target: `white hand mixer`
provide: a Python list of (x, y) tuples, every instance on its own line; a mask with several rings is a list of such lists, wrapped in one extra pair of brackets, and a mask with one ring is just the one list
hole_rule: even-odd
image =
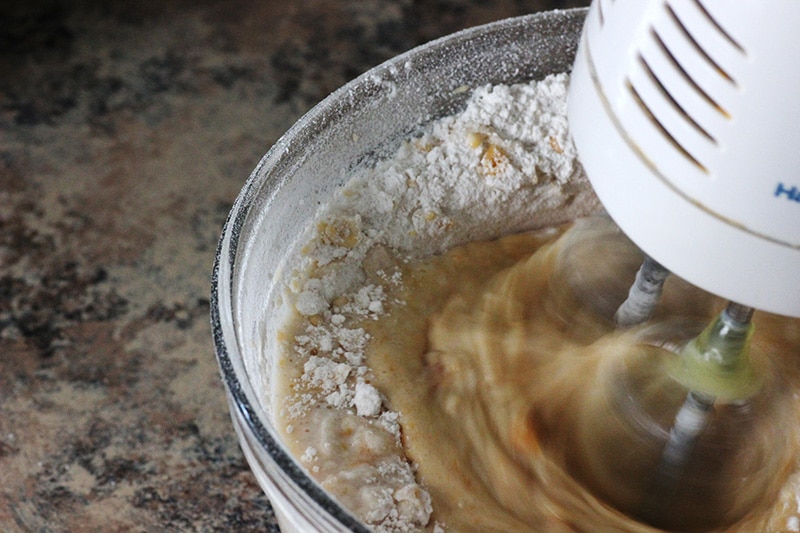
[(595, 0), (589, 12), (572, 74), (568, 113), (574, 141), (592, 185), (613, 220), (646, 254), (694, 285), (744, 306), (800, 318), (800, 69), (794, 60), (800, 24), (800, 2), (789, 0)]
[(800, 70), (792, 59), (800, 20), (800, 1), (788, 0), (595, 0), (590, 8), (572, 72), (568, 113), (573, 140), (594, 190), (616, 224), (647, 256), (629, 297), (617, 313), (617, 322), (625, 327), (648, 319), (669, 270), (706, 291), (732, 301), (718, 319), (684, 349), (682, 355), (691, 372), (679, 376), (689, 393), (677, 414), (663, 451), (655, 491), (636, 513), (655, 524), (671, 524), (670, 511), (659, 502), (678, 488), (693, 448), (708, 424), (715, 401), (727, 394), (733, 400), (744, 400), (744, 375), (753, 309), (800, 318)]

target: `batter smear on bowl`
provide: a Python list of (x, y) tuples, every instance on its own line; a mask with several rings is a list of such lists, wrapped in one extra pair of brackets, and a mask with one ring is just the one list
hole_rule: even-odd
[[(316, 480), (365, 523), (378, 531), (575, 531), (593, 527), (622, 531), (653, 531), (608, 503), (608, 494), (599, 494), (581, 465), (592, 463), (592, 450), (581, 449), (580, 415), (592, 411), (603, 422), (602, 399), (573, 391), (606, 390), (592, 386), (640, 339), (638, 330), (620, 333), (612, 326), (613, 304), (594, 296), (622, 300), (642, 256), (603, 216), (568, 222), (599, 210), (569, 140), (566, 119), (567, 74), (560, 74), (522, 85), (477, 87), (463, 112), (434, 121), (423, 133), (402, 143), (394, 156), (356, 173), (317, 214), (286, 287), (291, 314), (280, 333), (281, 355), (272, 393), (283, 441)], [(799, 531), (796, 477), (797, 437), (764, 421), (753, 428), (777, 443), (771, 460), (781, 461), (783, 475), (758, 488), (766, 499), (737, 519), (736, 530)], [(773, 354), (794, 355), (800, 347), (800, 323), (763, 315), (753, 356), (774, 382), (770, 389), (798, 422), (798, 407), (789, 390), (800, 383), (795, 357), (777, 358)], [(703, 319), (711, 316), (720, 302), (677, 280), (670, 280), (656, 321), (673, 315)], [(573, 264), (570, 245), (588, 235), (594, 252)]]

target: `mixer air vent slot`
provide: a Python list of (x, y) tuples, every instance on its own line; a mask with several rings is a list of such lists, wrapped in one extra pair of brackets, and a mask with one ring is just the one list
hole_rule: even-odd
[(686, 149), (682, 144), (678, 142), (675, 138), (651, 111), (629, 79), (626, 82), (626, 86), (632, 95), (634, 100), (650, 121), (659, 131), (666, 140), (682, 155), (702, 172), (708, 175), (708, 169), (702, 164), (690, 153)]
[(694, 2), (697, 6), (698, 10), (704, 14), (705, 16), (722, 36), (735, 48), (741, 53), (745, 53), (745, 50), (738, 41), (734, 39), (732, 35), (722, 26), (703, 4), (703, 2), (699, 0), (694, 0)]
[(655, 30), (651, 27), (651, 34), (660, 49), (680, 73), (684, 80), (713, 108), (722, 114), (726, 118), (730, 118), (730, 114), (704, 90), (690, 74), (685, 69), (666, 45), (663, 40)]
[(604, 24), (605, 20), (602, 0), (597, 1), (597, 8), (598, 18), (600, 26), (601, 28)]
[[(664, 98), (684, 120), (694, 127), (698, 132), (710, 141), (716, 144), (716, 140), (695, 120), (686, 111), (675, 99), (666, 88), (641, 54), (639, 54), (638, 59), (644, 71), (651, 82), (658, 90)], [(648, 111), (649, 116), (654, 115)]]
[[(714, 60), (689, 31), (669, 3), (665, 4), (667, 12), (673, 21), (683, 34), (688, 42), (693, 46), (700, 56), (704, 58), (724, 79), (736, 85), (735, 81), (730, 75), (718, 62)], [(695, 4), (701, 8), (700, 12), (706, 14), (711, 26), (721, 31), (721, 28), (715, 19), (711, 18), (709, 13), (700, 3), (695, 0)], [(722, 30), (722, 34), (728, 40), (732, 42), (738, 47), (738, 44), (731, 40), (727, 33)]]

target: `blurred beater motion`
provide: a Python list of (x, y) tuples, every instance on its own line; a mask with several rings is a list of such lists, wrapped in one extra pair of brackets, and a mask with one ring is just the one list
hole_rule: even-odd
[[(625, 403), (650, 402), (649, 406), (617, 406), (619, 417), (636, 418), (649, 409), (653, 424), (672, 408), (662, 439), (641, 439), (640, 446), (660, 446), (657, 461), (623, 469), (608, 468), (604, 475), (613, 479), (591, 481), (602, 499), (652, 526), (685, 530), (712, 528), (735, 522), (751, 502), (738, 491), (725, 492), (718, 477), (732, 472), (697, 458), (727, 449), (732, 461), (770, 450), (755, 450), (751, 423), (734, 424), (738, 417), (762, 416), (758, 409), (769, 409), (765, 380), (752, 367), (749, 354), (753, 309), (800, 318), (800, 86), (800, 72), (795, 63), (796, 28), (800, 25), (800, 3), (795, 0), (745, 0), (733, 3), (726, 0), (594, 0), (587, 17), (571, 80), (568, 113), (573, 140), (593, 187), (612, 219), (647, 256), (627, 297), (615, 316), (619, 328), (632, 328), (649, 320), (670, 272), (700, 288), (731, 302), (701, 334), (680, 343), (669, 342), (675, 360), (647, 379), (670, 382), (669, 390), (681, 389), (683, 400), (676, 403), (645, 400), (634, 392), (623, 393)], [(618, 489), (636, 476), (649, 478), (638, 502), (617, 496)], [(766, 471), (752, 476), (774, 476), (779, 473)], [(625, 376), (612, 386), (624, 387)], [(744, 481), (759, 487), (757, 478)]]

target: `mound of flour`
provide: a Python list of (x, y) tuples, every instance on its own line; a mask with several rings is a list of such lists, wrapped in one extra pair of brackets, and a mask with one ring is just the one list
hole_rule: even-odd
[[(566, 113), (567, 74), (557, 74), (538, 82), (508, 86), (487, 86), (476, 89), (463, 113), (436, 121), (422, 136), (404, 142), (393, 158), (357, 175), (318, 213), (316, 234), (304, 251), (303, 263), (298, 268), (301, 281), (293, 286), (298, 291), (297, 310), (308, 316), (319, 313), (338, 295), (353, 290), (362, 282), (361, 263), (367, 251), (377, 244), (385, 245), (412, 258), (438, 253), (468, 241), (496, 237), (507, 233), (567, 220), (569, 212), (563, 208), (573, 205), (584, 178), (568, 133)], [(322, 274), (308, 278), (303, 275), (313, 269)], [(336, 268), (325, 269), (333, 261)]]
[[(414, 469), (402, 453), (400, 414), (387, 410), (380, 392), (370, 384), (370, 370), (364, 359), (369, 337), (357, 322), (381, 319), (385, 302), (385, 287), (403, 283), (398, 269), (383, 269), (385, 254), (408, 261), (442, 252), (464, 242), (494, 238), (509, 233), (561, 223), (596, 205), (568, 134), (566, 114), (567, 74), (559, 74), (528, 84), (476, 88), (462, 113), (433, 122), (421, 136), (403, 142), (394, 156), (356, 174), (318, 213), (289, 285), (300, 326), (292, 346), (294, 359), (301, 361), (291, 379), (293, 392), (281, 413), (301, 460), (317, 478), (359, 517), (379, 531), (400, 531), (427, 526), (431, 511), (430, 495), (414, 481)], [(341, 450), (355, 447), (360, 450), (362, 463), (343, 456)], [(303, 438), (294, 430), (304, 423)], [(324, 452), (336, 449), (338, 456)]]

